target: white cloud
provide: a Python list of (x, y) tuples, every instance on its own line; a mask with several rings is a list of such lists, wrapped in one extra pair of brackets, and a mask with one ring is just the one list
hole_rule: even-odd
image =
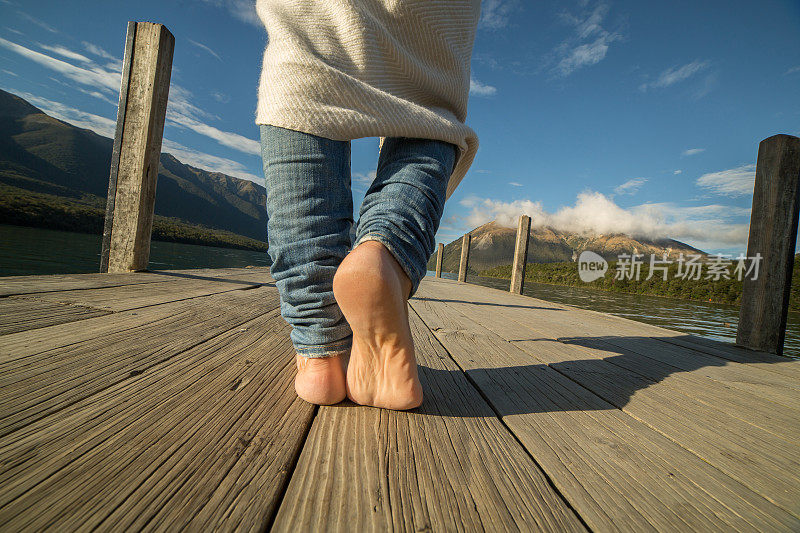
[(93, 61), (85, 56), (59, 45), (53, 46), (46, 45), (39, 43), (39, 46), (43, 49), (57, 54), (68, 59), (75, 60), (82, 62), (90, 63)]
[(514, 181), (508, 183), (508, 184), (515, 187), (523, 187), (523, 184), (522, 184), (518, 182), (512, 182)]
[(576, 70), (584, 66), (589, 66), (599, 63), (606, 56), (610, 43), (617, 39), (613, 35), (598, 37), (594, 42), (580, 45), (569, 51), (568, 55), (564, 56), (556, 67), (562, 76), (567, 76)]
[(227, 103), (230, 101), (230, 97), (229, 97), (223, 93), (219, 92), (212, 92), (211, 95), (215, 100), (221, 103)]
[(4, 27), (6, 30), (18, 35), (22, 36), (26, 35), (24, 33), (16, 29), (12, 28), (5, 26), (7, 27)]
[[(176, 84), (171, 84), (167, 112), (167, 120), (180, 127), (186, 128), (212, 139), (223, 145), (248, 154), (260, 155), (260, 146), (259, 142), (235, 133), (221, 130), (202, 121), (202, 119), (215, 118), (191, 102), (192, 93)], [(0, 46), (7, 48), (45, 67), (60, 73), (72, 80), (110, 94), (118, 94), (121, 82), (120, 72), (107, 70), (90, 61), (83, 68), (27, 48), (7, 40), (0, 38)], [(93, 52), (100, 55), (106, 52), (94, 46)], [(88, 48), (93, 45), (84, 42), (84, 46)]]
[(682, 151), (682, 156), (690, 156), (698, 154), (703, 152), (707, 150), (704, 148), (691, 148), (693, 149), (688, 149), (683, 152)]
[(176, 125), (183, 127), (210, 138), (216, 141), (220, 144), (247, 154), (257, 155), (261, 155), (260, 144), (258, 141), (248, 138), (236, 133), (224, 131), (186, 115), (174, 111), (168, 114), (168, 120)]
[(518, 10), (520, 3), (516, 0), (483, 0), (481, 3), (481, 13), (478, 28), (488, 30), (497, 30), (506, 27), (509, 23), (510, 17), (517, 8)]
[(796, 73), (800, 73), (800, 65), (789, 68), (784, 74), (784, 75), (788, 75)]
[(356, 172), (351, 174), (352, 182), (357, 184), (369, 186), (373, 182), (376, 177), (377, 172), (373, 170), (365, 173)]
[(82, 44), (87, 51), (91, 53), (104, 59), (116, 60), (119, 59), (108, 52), (104, 49), (96, 45), (86, 41), (82, 41)]
[(574, 34), (558, 46), (554, 51), (556, 63), (552, 73), (565, 78), (580, 68), (597, 64), (605, 58), (611, 44), (623, 38), (620, 34), (603, 29), (602, 23), (609, 10), (608, 4), (600, 3), (591, 12), (587, 12), (580, 16), (576, 16), (566, 13), (562, 14), (561, 18), (574, 27)]
[(85, 68), (76, 66), (66, 62), (27, 48), (0, 37), (0, 46), (10, 50), (45, 67), (58, 72), (70, 79), (79, 83), (108, 91), (118, 92), (121, 84), (120, 73), (109, 71), (92, 63)]
[(37, 96), (30, 93), (18, 91), (10, 91), (17, 94), (49, 115), (53, 117), (81, 128), (89, 129), (100, 135), (113, 138), (115, 134), (116, 125), (116, 121), (109, 118), (86, 112), (80, 110), (62, 103)]
[(373, 170), (368, 172), (351, 172), (351, 181), (353, 190), (359, 194), (365, 194), (375, 179), (377, 173)]
[(200, 48), (208, 53), (220, 61), (222, 61), (222, 59), (214, 50), (207, 46), (191, 39), (188, 39), (188, 42)]
[(104, 94), (97, 91), (89, 90), (78, 87), (75, 87), (75, 89), (83, 93), (93, 97), (101, 100), (115, 107), (118, 107), (118, 101), (113, 100), (109, 97)]
[(673, 173), (674, 175), (678, 175), (682, 173), (682, 170), (678, 169), (676, 170), (674, 170)]
[(685, 80), (708, 67), (708, 61), (694, 61), (685, 65), (678, 67), (671, 67), (662, 72), (654, 82), (644, 83), (638, 88), (643, 91), (655, 88), (664, 88)]
[(256, 12), (256, 2), (253, 0), (202, 0), (209, 4), (216, 7), (226, 9), (235, 19), (260, 28), (264, 27)]
[(173, 155), (182, 162), (191, 166), (216, 172), (220, 172), (228, 175), (255, 182), (263, 186), (264, 182), (263, 176), (258, 176), (248, 172), (247, 168), (240, 163), (233, 160), (204, 153), (184, 146), (178, 143), (165, 139), (162, 144), (162, 151)]
[(614, 192), (617, 194), (633, 194), (637, 192), (642, 185), (649, 180), (646, 178), (635, 178), (627, 181), (615, 187)]
[[(89, 129), (102, 136), (113, 138), (116, 130), (116, 121), (111, 119), (77, 109), (59, 102), (40, 97), (27, 92), (11, 91), (17, 94), (49, 115), (53, 117), (81, 128)], [(244, 165), (233, 160), (204, 153), (164, 138), (162, 145), (162, 152), (169, 152), (183, 162), (192, 166), (249, 180), (264, 185), (263, 177), (250, 173)]]
[(496, 87), (484, 84), (475, 79), (471, 77), (470, 80), (470, 87), (469, 92), (471, 95), (482, 96), (486, 97), (495, 95), (497, 91)]
[(4, 69), (2, 69), (2, 72), (11, 76), (18, 77), (18, 76), (19, 75), (14, 72)]
[(697, 185), (708, 189), (721, 195), (734, 196), (739, 196), (752, 194), (754, 186), (755, 174), (755, 164), (749, 164), (738, 167), (713, 173), (708, 173), (703, 175), (697, 179)]
[(533, 227), (550, 227), (558, 230), (586, 234), (623, 234), (653, 238), (668, 238), (677, 239), (702, 249), (718, 249), (745, 245), (749, 227), (747, 223), (738, 223), (733, 218), (747, 216), (749, 209), (715, 204), (692, 207), (684, 207), (669, 203), (648, 203), (623, 209), (610, 198), (598, 192), (586, 191), (578, 195), (573, 206), (565, 206), (553, 213), (546, 212), (539, 201), (521, 200), (506, 202), (473, 197), (462, 200), (460, 204), (472, 210), (463, 220), (470, 229), (493, 220), (506, 227), (515, 227), (519, 216), (523, 214), (531, 216)]
[(17, 13), (24, 19), (52, 33), (58, 33), (58, 30), (44, 22), (22, 11), (18, 10)]

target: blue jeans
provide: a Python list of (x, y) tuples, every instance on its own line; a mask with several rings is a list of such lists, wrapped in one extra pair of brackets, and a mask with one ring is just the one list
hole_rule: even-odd
[(455, 164), (456, 146), (441, 141), (403, 138), (386, 138), (380, 152), (376, 178), (368, 189), (360, 210), (354, 243), (351, 238), (351, 229), (354, 224), (350, 169), (350, 142), (332, 140), (305, 133), (267, 125), (261, 125), (261, 145), (267, 194), (268, 233), (269, 254), (272, 260), (271, 272), (280, 294), (282, 316), (292, 326), (291, 339), (298, 354), (305, 357), (331, 357), (349, 352), (352, 342), (352, 332), (335, 300), (332, 289), (334, 273), (351, 248), (367, 240), (379, 241), (391, 252), (411, 281), (413, 295), (426, 272), (428, 259), (434, 251), (436, 233), (444, 209), (446, 186)]

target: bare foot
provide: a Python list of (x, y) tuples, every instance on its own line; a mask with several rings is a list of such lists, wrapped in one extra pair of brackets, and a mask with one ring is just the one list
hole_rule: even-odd
[(412, 283), (390, 252), (378, 241), (366, 241), (354, 249), (342, 262), (335, 275), (333, 285), (334, 294), (339, 306), (353, 331), (353, 342), (346, 377), (348, 397), (355, 403), (396, 410), (413, 409), (422, 403), (422, 389), (418, 376), (413, 344), (408, 319), (407, 299)]
[(295, 389), (299, 397), (310, 403), (320, 405), (330, 405), (338, 403), (345, 399), (346, 395), (345, 373), (341, 356), (322, 358), (307, 358), (296, 355), (297, 375), (295, 379)]

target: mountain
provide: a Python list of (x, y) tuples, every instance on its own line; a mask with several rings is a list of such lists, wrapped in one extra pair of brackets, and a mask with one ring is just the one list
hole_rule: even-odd
[[(616, 260), (618, 255), (623, 253), (653, 254), (660, 256), (665, 252), (673, 259), (679, 254), (705, 254), (701, 251), (686, 244), (668, 238), (652, 239), (641, 237), (635, 238), (620, 234), (598, 235), (586, 235), (562, 231), (548, 227), (532, 227), (529, 239), (527, 261), (532, 263), (572, 262), (584, 249), (596, 252), (607, 260)], [(469, 271), (475, 273), (499, 266), (512, 264), (516, 238), (516, 229), (504, 227), (493, 221), (471, 230), (472, 235), (469, 260)], [(444, 246), (443, 271), (457, 272), (459, 267), (461, 243), (460, 238)], [(434, 253), (427, 268), (434, 270), (436, 258)]]
[[(51, 195), (78, 209), (91, 208), (104, 210), (113, 140), (53, 118), (16, 95), (0, 90), (0, 185), (4, 196), (43, 198), (35, 195)], [(161, 153), (154, 214), (179, 222), (233, 233), (263, 242), (266, 238), (266, 192), (263, 186), (238, 178), (189, 166), (167, 153)], [(22, 216), (18, 213), (9, 214), (6, 208), (0, 221), (12, 222)]]

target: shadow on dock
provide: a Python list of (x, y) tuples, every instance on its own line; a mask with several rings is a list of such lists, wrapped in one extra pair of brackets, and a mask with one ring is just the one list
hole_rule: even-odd
[[(495, 390), (491, 397), (482, 394), (491, 408), (472, 405), (457, 398), (434, 397), (428, 400), (414, 412), (425, 415), (459, 417), (488, 417), (564, 411), (591, 411), (623, 409), (636, 392), (656, 384), (675, 374), (688, 373), (704, 368), (737, 363), (698, 352), (688, 356), (675, 357), (678, 350), (665, 343), (662, 349), (665, 356), (653, 359), (642, 353), (642, 346), (663, 341), (661, 337), (632, 336), (562, 337), (556, 341), (546, 338), (521, 339), (520, 342), (534, 342), (525, 349), (535, 354), (537, 343), (541, 342), (543, 350), (552, 351), (554, 342), (564, 345), (618, 353), (612, 356), (495, 368), (467, 368), (456, 370), (442, 370), (420, 365), (419, 372), (425, 391), (442, 390), (431, 385), (455, 380), (464, 373), (478, 391)], [(568, 390), (572, 401), (567, 403), (553, 399)], [(762, 363), (768, 362), (754, 355), (753, 362)], [(783, 362), (777, 356), (772, 362)], [(542, 391), (538, 396), (530, 391)], [(673, 358), (672, 364), (664, 361)]]
[(504, 304), (482, 301), (464, 300), (460, 300), (440, 298), (429, 298), (417, 296), (413, 296), (413, 300), (424, 301), (431, 301), (449, 303), (462, 303), (480, 306), (486, 306), (510, 308), (532, 309), (536, 310), (565, 311), (562, 308), (534, 306), (530, 305), (509, 304)]

